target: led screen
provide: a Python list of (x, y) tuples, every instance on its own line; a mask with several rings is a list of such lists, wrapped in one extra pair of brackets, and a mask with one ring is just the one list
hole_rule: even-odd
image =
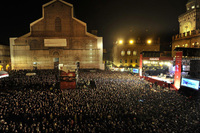
[(199, 89), (199, 81), (197, 80), (188, 79), (186, 78), (182, 78), (182, 82), (181, 85), (187, 87), (197, 90)]
[(138, 74), (139, 73), (139, 69), (133, 69), (133, 73), (137, 73)]

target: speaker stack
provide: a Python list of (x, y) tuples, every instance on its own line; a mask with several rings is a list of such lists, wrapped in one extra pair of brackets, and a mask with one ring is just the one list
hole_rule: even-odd
[(200, 60), (191, 60), (190, 63), (190, 74), (192, 77), (199, 78), (200, 76)]

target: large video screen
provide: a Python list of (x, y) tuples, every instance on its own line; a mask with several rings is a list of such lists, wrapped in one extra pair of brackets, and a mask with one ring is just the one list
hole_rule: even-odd
[(139, 69), (137, 69), (133, 68), (133, 73), (139, 74), (137, 73), (139, 73)]
[(187, 87), (197, 90), (199, 90), (199, 81), (198, 80), (194, 80), (185, 78), (182, 78), (182, 80), (181, 85)]

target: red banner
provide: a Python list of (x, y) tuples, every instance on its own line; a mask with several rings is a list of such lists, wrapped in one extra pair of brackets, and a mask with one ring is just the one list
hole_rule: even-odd
[(181, 69), (182, 65), (182, 60), (183, 52), (182, 51), (180, 52), (179, 50), (177, 53), (176, 51), (176, 55), (175, 70), (174, 85), (176, 89), (180, 89), (181, 79), (181, 71), (182, 67)]
[(76, 74), (74, 72), (70, 72), (66, 73), (65, 71), (60, 71), (60, 88), (61, 90), (66, 89), (75, 89), (76, 87)]
[(143, 60), (143, 56), (144, 55), (140, 54), (140, 71), (139, 69), (140, 73), (139, 71), (139, 76), (142, 77), (142, 66)]

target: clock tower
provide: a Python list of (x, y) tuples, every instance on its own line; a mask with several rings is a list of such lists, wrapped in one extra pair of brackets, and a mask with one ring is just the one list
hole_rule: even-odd
[(186, 13), (183, 14), (179, 16), (179, 22), (180, 34), (185, 33), (185, 35), (189, 34), (190, 31), (191, 33), (191, 31), (200, 29), (200, 0), (189, 0), (186, 5), (186, 11), (187, 9)]

